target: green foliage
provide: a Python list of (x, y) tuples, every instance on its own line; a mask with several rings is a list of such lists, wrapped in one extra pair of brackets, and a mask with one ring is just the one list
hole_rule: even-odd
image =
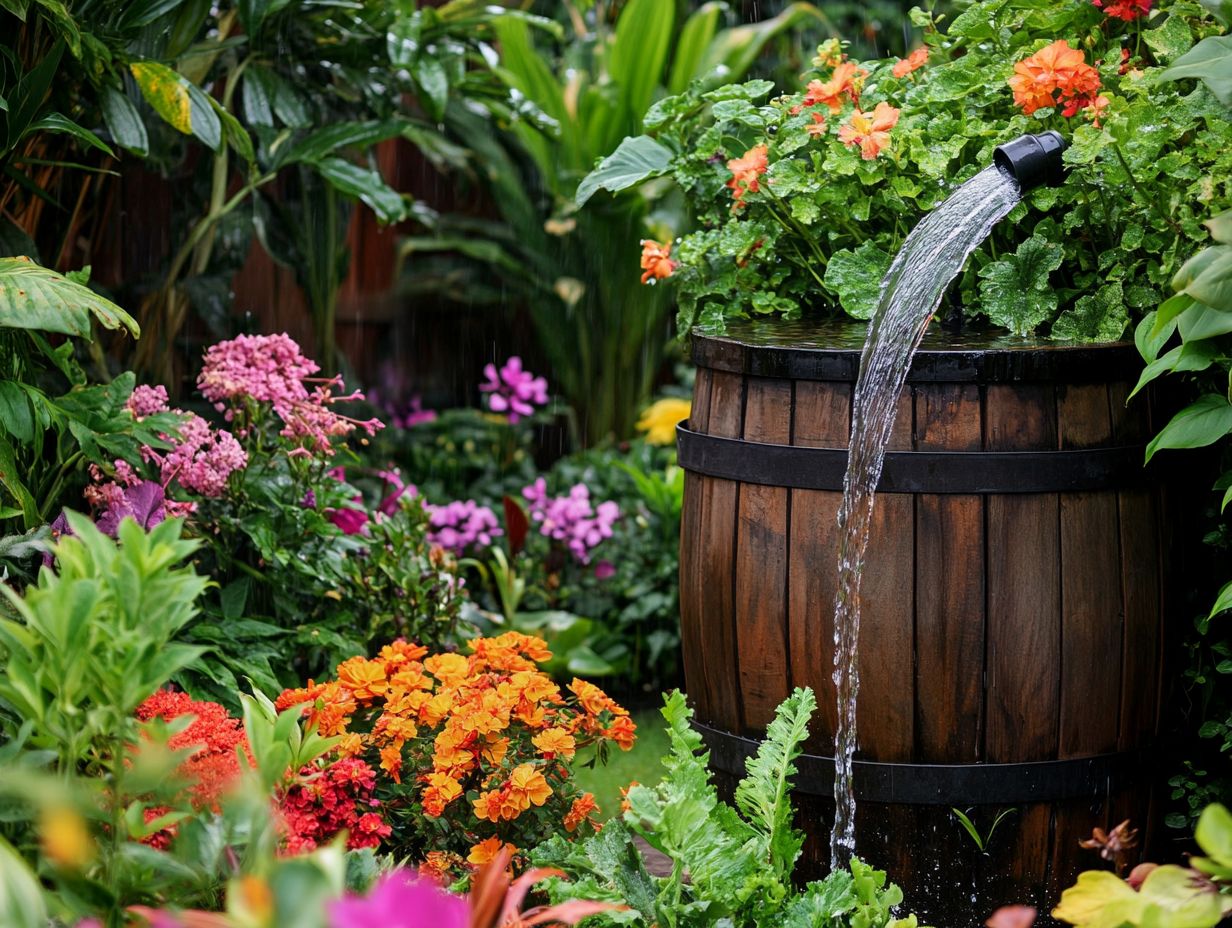
[[(797, 689), (780, 707), (756, 756), (748, 761), (748, 774), (736, 790), (736, 809), (721, 802), (711, 779), (700, 737), (690, 724), (692, 713), (679, 691), (668, 694), (662, 711), (672, 750), (664, 759), (666, 774), (659, 786), (631, 786), (624, 818), (610, 821), (599, 835), (572, 845), (557, 837), (532, 853), (535, 862), (561, 868), (571, 879), (554, 881), (548, 889), (552, 900), (596, 899), (626, 904), (630, 910), (597, 917), (596, 924), (658, 925), (673, 928), (732, 925), (843, 928), (882, 928), (915, 926), (915, 918), (895, 919), (891, 910), (902, 901), (901, 890), (886, 881), (886, 875), (853, 858), (849, 871), (839, 871), (797, 892), (790, 880), (801, 845), (801, 835), (791, 826), (790, 781), (815, 703), (811, 690)], [(650, 876), (631, 842), (635, 834), (669, 857), (674, 867), (666, 877)]]
[[(1232, 205), (1228, 176), (1232, 131), (1214, 92), (1164, 79), (1216, 72), (1223, 62), (1203, 70), (1197, 53), (1220, 27), (1195, 3), (1179, 0), (1132, 24), (1108, 17), (1095, 5), (980, 0), (941, 29), (940, 18), (919, 13), (928, 60), (918, 69), (896, 78), (893, 59), (855, 62), (859, 110), (867, 114), (883, 103), (899, 111), (878, 152), (863, 152), (839, 138), (840, 128), (854, 125), (854, 94), (838, 96), (831, 108), (794, 87), (767, 101), (765, 81), (715, 88), (696, 83), (677, 96), (658, 101), (645, 116), (645, 135), (627, 140), (582, 186), (629, 187), (669, 172), (702, 227), (675, 245), (672, 284), (678, 296), (680, 332), (695, 324), (718, 330), (725, 320), (769, 313), (791, 319), (804, 314), (870, 316), (884, 267), (921, 216), (992, 160), (993, 147), (1024, 133), (1055, 129), (1071, 139), (1064, 184), (1031, 192), (975, 254), (952, 292), (946, 314), (985, 319), (1018, 335), (1039, 334), (1070, 341), (1114, 341), (1151, 307), (1202, 233), (1200, 221), (1207, 211)], [(1067, 117), (1058, 106), (1022, 113), (1008, 83), (1016, 63), (1058, 38), (1067, 40), (1097, 70), (1107, 107), (1098, 121), (1086, 109)], [(736, 199), (728, 164), (758, 149), (765, 146), (766, 164), (755, 189)], [(837, 42), (823, 44), (805, 80), (829, 81), (842, 53)], [(653, 150), (643, 165), (626, 155)], [(1131, 50), (1124, 74), (1120, 68), (1122, 47)]]

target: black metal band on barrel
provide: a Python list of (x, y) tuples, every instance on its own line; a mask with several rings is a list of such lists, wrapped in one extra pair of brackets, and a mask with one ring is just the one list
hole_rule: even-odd
[[(900, 493), (955, 494), (1000, 494), (1091, 491), (1129, 488), (1144, 481), (1143, 449), (1137, 445), (1093, 449), (1035, 452), (887, 452), (878, 492)], [(842, 491), (848, 450), (779, 445), (696, 433), (682, 424), (677, 427), (678, 462), (688, 472), (746, 483), (801, 489)]]
[[(1145, 758), (1135, 751), (1061, 760), (1018, 763), (947, 765), (854, 761), (853, 786), (857, 801), (919, 805), (969, 806), (974, 805), (1007, 805), (1104, 796), (1146, 776)], [(745, 760), (756, 753), (760, 742), (693, 722), (710, 753), (711, 768), (741, 777), (745, 772)], [(796, 761), (795, 789), (809, 795), (828, 796), (833, 794), (834, 758), (803, 753)]]

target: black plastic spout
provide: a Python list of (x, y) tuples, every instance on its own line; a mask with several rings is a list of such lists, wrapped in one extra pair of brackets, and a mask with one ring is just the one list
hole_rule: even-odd
[(1015, 178), (1023, 193), (1042, 185), (1057, 186), (1064, 180), (1064, 168), (1062, 154), (1068, 144), (1062, 135), (1053, 129), (1039, 134), (1027, 134), (997, 147), (994, 152), (994, 163)]

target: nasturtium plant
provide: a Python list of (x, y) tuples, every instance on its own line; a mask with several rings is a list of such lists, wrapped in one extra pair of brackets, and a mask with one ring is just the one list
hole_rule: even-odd
[(766, 315), (791, 318), (844, 314), (861, 320), (872, 314), (882, 273), (910, 230), (960, 184), (991, 163), (994, 147), (1023, 134), (1056, 129), (1069, 141), (1062, 184), (1030, 192), (971, 258), (942, 314), (983, 320), (1016, 335), (1034, 334), (1075, 341), (1111, 341), (1159, 302), (1173, 275), (1206, 234), (1201, 221), (1231, 204), (1232, 137), (1218, 76), (1204, 82), (1194, 56), (1205, 61), (1223, 48), (1218, 22), (1195, 0), (1098, 6), (1089, 0), (980, 0), (952, 20), (916, 9), (912, 19), (924, 32), (924, 44), (902, 60), (851, 61), (837, 39), (823, 44), (801, 84), (779, 95), (768, 81), (689, 90), (657, 102), (646, 115), (645, 136), (627, 140), (582, 183), (579, 199), (599, 189), (618, 191), (655, 177), (672, 177), (694, 212), (697, 228), (672, 241), (646, 243), (642, 266), (652, 283), (675, 285), (681, 334), (697, 324), (714, 329), (730, 319)]

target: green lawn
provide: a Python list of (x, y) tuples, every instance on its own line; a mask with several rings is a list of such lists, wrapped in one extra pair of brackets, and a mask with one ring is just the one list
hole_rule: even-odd
[(616, 748), (608, 752), (608, 764), (589, 767), (575, 766), (575, 775), (579, 787), (594, 794), (600, 809), (600, 818), (605, 820), (618, 813), (621, 799), (619, 791), (633, 781), (646, 785), (657, 784), (664, 774), (660, 759), (669, 750), (664, 720), (656, 708), (631, 712), (637, 727), (637, 737), (634, 747), (626, 753)]

